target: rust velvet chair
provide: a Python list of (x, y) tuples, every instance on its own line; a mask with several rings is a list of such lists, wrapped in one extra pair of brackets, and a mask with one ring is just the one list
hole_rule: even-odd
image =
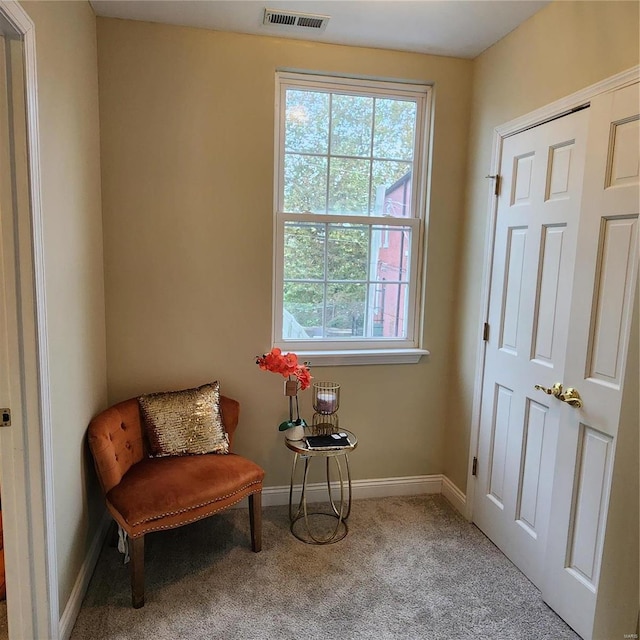
[[(174, 456), (152, 458), (147, 456), (147, 445), (138, 401), (134, 398), (115, 405), (96, 416), (89, 425), (88, 440), (108, 510), (129, 537), (132, 602), (134, 609), (144, 606), (144, 538), (146, 533), (183, 526), (224, 510), (248, 496), (252, 551), (261, 551), (261, 495), (264, 472), (257, 464), (233, 453)], [(231, 446), (238, 421), (239, 405), (237, 401), (221, 396), (220, 403), (223, 424)]]

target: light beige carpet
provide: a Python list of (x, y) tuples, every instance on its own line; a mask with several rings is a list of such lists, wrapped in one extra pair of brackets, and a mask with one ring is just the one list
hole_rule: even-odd
[(359, 640), (550, 640), (577, 639), (577, 635), (543, 602), (538, 591), (480, 531), (457, 514), (440, 495), (355, 501), (351, 517), (349, 534), (342, 542), (322, 547), (305, 545), (290, 535), (286, 507), (264, 508), (263, 552), (255, 554), (250, 551), (247, 511), (228, 511), (186, 527), (147, 536), (146, 563), (146, 606), (138, 611), (130, 607), (129, 573), (115, 548), (104, 547), (72, 635), (72, 640), (127, 639), (175, 640), (180, 638), (233, 640), (322, 639)]

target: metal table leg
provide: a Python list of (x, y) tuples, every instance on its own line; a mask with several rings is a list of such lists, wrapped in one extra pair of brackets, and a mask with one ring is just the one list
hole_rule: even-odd
[(329, 464), (329, 457), (326, 462), (327, 481), (327, 485), (330, 503), (333, 511), (335, 515), (345, 520), (349, 518), (351, 508), (352, 487), (348, 455), (344, 454), (348, 482), (347, 489), (347, 508), (346, 513), (342, 513), (344, 502), (343, 480), (341, 467), (339, 457), (334, 458), (337, 464), (340, 481), (340, 485), (341, 495), (340, 500), (341, 508), (339, 513), (333, 501), (330, 479)]
[[(348, 456), (344, 454), (348, 481), (346, 501), (343, 471), (340, 462), (340, 456), (326, 456), (326, 472), (329, 497), (332, 513), (316, 512), (309, 512), (307, 508), (306, 489), (309, 467), (310, 457), (301, 455), (305, 460), (303, 480), (300, 498), (295, 514), (293, 508), (293, 487), (299, 454), (295, 452), (292, 467), (289, 498), (289, 508), (290, 530), (295, 537), (308, 544), (315, 544), (319, 545), (335, 543), (344, 538), (348, 532), (348, 527), (346, 521), (350, 513), (352, 488)], [(318, 515), (336, 518), (336, 527), (330, 535), (324, 538), (316, 536), (312, 533), (309, 516)], [(340, 505), (338, 509), (333, 498), (330, 477), (330, 457), (334, 458), (338, 472), (340, 491)], [(294, 529), (295, 525), (300, 519), (304, 519), (307, 537), (298, 534)]]

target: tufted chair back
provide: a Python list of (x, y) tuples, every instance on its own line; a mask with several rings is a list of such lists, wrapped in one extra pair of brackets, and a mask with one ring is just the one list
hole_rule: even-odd
[(142, 460), (146, 455), (142, 429), (141, 417), (138, 403), (136, 399), (130, 399), (115, 405), (103, 412), (91, 421), (88, 432), (89, 444), (93, 455), (97, 473), (104, 493), (116, 486), (132, 465)]
[[(143, 432), (142, 418), (137, 399), (133, 398), (117, 404), (102, 412), (91, 421), (88, 431), (88, 440), (104, 495), (118, 484), (130, 468), (147, 456), (146, 443)], [(224, 426), (232, 445), (233, 435), (238, 423), (239, 403), (221, 395), (221, 411)]]

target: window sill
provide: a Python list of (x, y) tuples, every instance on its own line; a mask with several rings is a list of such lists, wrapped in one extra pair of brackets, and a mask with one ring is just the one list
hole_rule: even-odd
[(313, 351), (297, 350), (298, 358), (303, 361), (308, 361), (312, 367), (327, 366), (369, 365), (388, 364), (417, 364), (423, 356), (428, 356), (430, 352), (424, 349), (410, 348), (408, 349), (387, 349), (353, 350)]

